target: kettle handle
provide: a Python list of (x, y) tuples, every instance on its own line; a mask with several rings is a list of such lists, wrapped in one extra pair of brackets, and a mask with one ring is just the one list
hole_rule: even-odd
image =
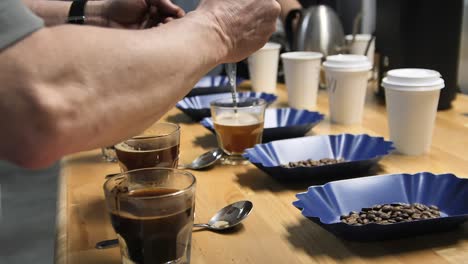
[(295, 48), (293, 43), (294, 41), (293, 21), (298, 15), (300, 20), (301, 19), (303, 14), (301, 9), (293, 9), (291, 10), (290, 10), (286, 17), (285, 22), (285, 31), (287, 40), (291, 51), (293, 51)]

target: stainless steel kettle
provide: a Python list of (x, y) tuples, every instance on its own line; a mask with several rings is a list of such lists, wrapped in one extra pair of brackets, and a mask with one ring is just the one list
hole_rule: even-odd
[[(340, 53), (344, 46), (344, 36), (343, 27), (335, 11), (331, 8), (325, 5), (318, 5), (303, 9), (294, 9), (289, 12), (286, 19), (285, 31), (290, 47), (292, 51), (314, 51), (323, 53), (326, 56)], [(293, 29), (293, 22), (298, 17), (299, 17), (296, 30)]]

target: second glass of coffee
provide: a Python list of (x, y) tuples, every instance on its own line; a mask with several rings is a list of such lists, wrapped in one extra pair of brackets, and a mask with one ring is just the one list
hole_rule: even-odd
[(194, 216), (196, 179), (191, 173), (175, 169), (165, 168), (147, 168), (122, 173), (105, 181), (104, 188), (107, 208), (110, 215), (112, 225), (118, 237), (123, 264), (161, 264), (174, 263), (185, 264), (190, 263), (191, 239)]
[(169, 123), (157, 123), (143, 133), (139, 135), (118, 144), (115, 147), (118, 162), (122, 172), (137, 169), (154, 167), (177, 168), (179, 156), (180, 132), (180, 128), (177, 124)]
[(242, 156), (246, 148), (251, 148), (256, 144), (261, 143), (264, 123), (264, 116), (266, 105), (265, 100), (258, 98), (238, 98), (237, 102), (233, 102), (232, 98), (226, 98), (211, 102), (211, 111), (218, 142), (218, 146), (225, 152), (226, 156), (222, 162), (226, 164), (243, 164), (247, 162)]

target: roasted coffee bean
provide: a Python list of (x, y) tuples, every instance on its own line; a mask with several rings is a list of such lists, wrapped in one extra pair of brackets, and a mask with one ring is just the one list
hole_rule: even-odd
[(417, 203), (413, 204), (397, 203), (391, 203), (393, 204), (372, 205), (374, 206), (362, 208), (359, 213), (354, 211), (347, 215), (340, 216), (340, 220), (344, 223), (352, 225), (364, 225), (369, 223), (386, 224), (391, 224), (401, 222), (407, 222), (440, 217), (440, 212), (436, 206), (428, 206)]
[(414, 219), (420, 219), (421, 217), (421, 215), (416, 213), (410, 216)]
[(381, 217), (382, 219), (386, 220), (390, 219), (390, 215), (386, 214), (382, 214)]
[(392, 208), (392, 206), (390, 205), (386, 205), (382, 207), (382, 211), (385, 212), (390, 212)]

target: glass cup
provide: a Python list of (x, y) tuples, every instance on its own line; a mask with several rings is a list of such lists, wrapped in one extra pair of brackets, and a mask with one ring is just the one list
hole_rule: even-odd
[(142, 264), (177, 263), (190, 263), (191, 239), (194, 215), (196, 179), (190, 172), (167, 168), (146, 168), (122, 173), (111, 178), (104, 183), (104, 190), (107, 208), (110, 215), (111, 221), (118, 238), (123, 263)]
[(225, 164), (246, 164), (247, 162), (242, 156), (246, 148), (251, 148), (256, 144), (261, 143), (263, 131), (265, 109), (267, 104), (265, 100), (258, 98), (238, 98), (236, 106), (233, 102), (232, 98), (226, 98), (211, 102), (211, 112), (217, 137), (218, 145), (226, 154), (221, 161)]
[(180, 128), (177, 124), (169, 123), (157, 123), (143, 133), (139, 135), (118, 144), (115, 147), (118, 162), (122, 172), (138, 169), (156, 167), (173, 168), (177, 168), (179, 158)]

